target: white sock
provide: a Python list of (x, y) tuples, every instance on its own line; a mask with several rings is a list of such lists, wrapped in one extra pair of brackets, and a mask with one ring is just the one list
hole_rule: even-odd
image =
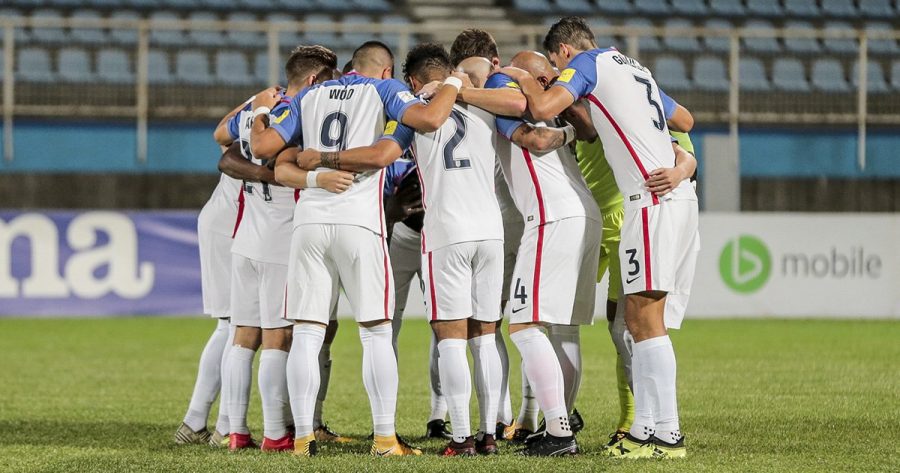
[(264, 425), (264, 436), (271, 439), (279, 439), (287, 435), (285, 411), (285, 405), (289, 403), (289, 397), (287, 393), (286, 366), (288, 353), (277, 349), (263, 349), (260, 354), (258, 382), (262, 404), (262, 410)]
[[(634, 437), (641, 440), (646, 440), (655, 433), (654, 409), (654, 397), (651, 392), (652, 388), (652, 380), (647, 377), (647, 357), (644, 352), (646, 347), (639, 349), (637, 343), (630, 344), (632, 373), (632, 388), (634, 399), (634, 420), (628, 432)], [(626, 338), (630, 337), (630, 333), (626, 333)]]
[(573, 435), (569, 426), (564, 394), (563, 375), (552, 345), (547, 337), (538, 328), (532, 327), (511, 334), (511, 338), (521, 354), (524, 368), (539, 405), (544, 414), (548, 434), (558, 437), (568, 437)]
[(230, 429), (231, 433), (249, 434), (246, 421), (252, 378), (252, 368), (255, 351), (250, 349), (238, 346), (232, 346), (228, 358), (228, 378), (229, 384), (227, 388), (229, 393), (228, 410)]
[(517, 421), (521, 428), (529, 430), (533, 432), (537, 430), (539, 409), (537, 401), (529, 383), (525, 369), (524, 362), (520, 366), (521, 370), (522, 390), (522, 400)]
[(391, 436), (395, 434), (395, 421), (398, 385), (398, 375), (397, 360), (392, 348), (392, 328), (390, 324), (383, 324), (370, 328), (360, 327), (359, 332), (363, 350), (362, 368), (364, 385), (368, 394), (373, 418), (374, 434), (380, 436)]
[(495, 342), (500, 360), (500, 372), (501, 376), (500, 389), (500, 404), (498, 410), (497, 422), (507, 425), (512, 425), (513, 417), (509, 388), (509, 358), (504, 339), (499, 329), (495, 332), (496, 342)]
[(200, 357), (198, 372), (188, 410), (183, 420), (193, 431), (205, 430), (208, 417), (213, 403), (221, 390), (221, 364), (223, 352), (228, 341), (229, 324), (227, 319), (219, 319), (216, 327), (209, 338)]
[(287, 361), (287, 381), (291, 407), (297, 439), (313, 433), (313, 419), (315, 407), (316, 396), (320, 386), (320, 372), (318, 364), (318, 358), (325, 336), (325, 327), (316, 324), (303, 323), (294, 325), (292, 345)]
[(681, 436), (677, 406), (676, 385), (676, 359), (670, 337), (666, 335), (645, 340), (634, 344), (633, 348), (636, 361), (641, 364), (640, 372), (642, 384), (648, 386), (647, 391), (652, 402), (652, 411), (655, 422), (654, 426), (654, 435), (661, 440), (670, 443), (676, 443)]
[(440, 353), (439, 358), (439, 371), (443, 396), (449, 408), (449, 414), (451, 423), (453, 442), (464, 442), (471, 434), (469, 406), (471, 394), (471, 385), (469, 369), (466, 353), (467, 341), (462, 339), (446, 339), (439, 341), (437, 347)]
[(448, 411), (448, 406), (442, 394), (439, 372), (439, 352), (437, 348), (437, 342), (434, 333), (432, 332), (430, 341), (429, 352), (429, 369), (430, 385), (431, 413), (428, 421), (438, 419), (443, 420), (447, 417)]
[(326, 344), (324, 342), (318, 356), (318, 361), (320, 376), (320, 386), (316, 398), (313, 422), (314, 429), (318, 428), (323, 424), (322, 419), (322, 414), (323, 406), (327, 393), (329, 385), (332, 365), (331, 354), (331, 344)]
[(581, 381), (581, 366), (580, 327), (576, 325), (551, 325), (548, 330), (549, 339), (558, 358), (563, 375), (566, 406), (568, 411), (572, 412)]
[(501, 383), (502, 379), (500, 358), (497, 348), (495, 335), (490, 334), (469, 339), (468, 344), (472, 353), (474, 362), (474, 375), (480, 415), (479, 431), (492, 435), (495, 435), (500, 399)]
[(221, 371), (221, 384), (218, 414), (215, 430), (224, 435), (229, 433), (230, 427), (228, 415), (228, 404), (230, 397), (228, 391), (226, 382), (228, 366), (227, 364), (228, 356), (232, 348), (235, 330), (235, 326), (229, 324), (227, 341), (222, 353), (220, 373)]

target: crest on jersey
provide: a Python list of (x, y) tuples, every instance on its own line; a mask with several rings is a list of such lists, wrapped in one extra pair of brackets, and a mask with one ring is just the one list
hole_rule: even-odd
[(560, 82), (564, 82), (568, 83), (572, 78), (576, 72), (575, 69), (570, 68), (566, 68), (568, 69), (563, 70), (559, 77), (557, 81)]
[(280, 124), (290, 113), (290, 109), (285, 109), (282, 114), (274, 119), (274, 123), (276, 124)]
[(411, 92), (407, 91), (402, 91), (397, 94), (397, 97), (405, 103), (407, 103), (416, 99), (416, 98)]

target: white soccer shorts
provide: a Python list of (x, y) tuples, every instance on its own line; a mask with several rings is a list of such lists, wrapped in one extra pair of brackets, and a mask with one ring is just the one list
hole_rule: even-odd
[(599, 260), (602, 226), (600, 222), (582, 217), (572, 217), (526, 229), (523, 235), (512, 280), (510, 301), (506, 309), (510, 324), (533, 322), (566, 325), (589, 325), (593, 323), (596, 287), (596, 277)]
[(286, 319), (317, 322), (327, 324), (338, 296), (338, 288), (343, 288), (357, 322), (367, 322), (379, 320), (391, 320), (394, 309), (394, 285), (386, 241), (382, 236), (361, 226), (336, 224), (305, 224), (295, 227), (292, 236), (288, 270)]
[(231, 259), (232, 261), (231, 247), (233, 241), (231, 237), (210, 231), (201, 224), (198, 228), (198, 240), (201, 274), (201, 290), (204, 313), (216, 318), (230, 318)]
[(503, 265), (503, 242), (499, 240), (483, 240), (452, 244), (435, 250), (422, 255), (422, 269), (425, 286), (424, 292), (427, 318), (432, 321), (446, 321), (470, 318), (484, 322), (495, 322), (501, 318), (500, 307), (500, 299), (502, 291)]
[(663, 201), (658, 205), (641, 208), (626, 209), (619, 251), (624, 294), (632, 294), (647, 291), (662, 291), (668, 293), (665, 312), (666, 326), (670, 328), (679, 328), (685, 312), (693, 281), (700, 244), (698, 228), (698, 203), (692, 200)]
[(400, 318), (404, 313), (408, 297), (409, 289), (413, 279), (417, 279), (420, 286), (422, 286), (421, 264), (422, 260), (421, 248), (421, 234), (399, 221), (394, 226), (389, 251), (395, 285), (395, 303), (394, 318)]
[(232, 325), (239, 326), (257, 327), (265, 329), (271, 329), (291, 326), (291, 322), (283, 318), (284, 312), (285, 284), (287, 273), (287, 265), (256, 261), (237, 254), (232, 254), (231, 300), (232, 316), (231, 321)]

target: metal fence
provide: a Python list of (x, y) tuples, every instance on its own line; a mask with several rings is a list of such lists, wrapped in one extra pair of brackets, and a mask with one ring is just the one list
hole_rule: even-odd
[[(121, 120), (135, 123), (138, 161), (146, 161), (148, 123), (153, 120), (177, 121), (217, 119), (258, 89), (281, 81), (283, 60), (301, 35), (320, 34), (326, 47), (329, 39), (340, 36), (343, 41), (376, 37), (395, 46), (399, 63), (415, 42), (448, 37), (472, 24), (360, 24), (240, 21), (205, 21), (96, 18), (0, 18), (3, 35), (2, 75), (3, 159), (14, 160), (13, 132), (15, 120), (20, 117)], [(794, 28), (637, 27), (603, 25), (593, 29), (601, 46), (614, 45), (650, 68), (663, 88), (693, 112), (699, 124), (727, 127), (736, 138), (740, 126), (776, 125), (854, 128), (858, 131), (858, 166), (865, 168), (867, 128), (900, 125), (900, 57), (897, 53), (898, 30)], [(79, 44), (76, 52), (67, 51), (68, 44), (47, 45), (19, 44), (20, 32), (55, 31), (71, 34), (101, 30), (132, 40), (114, 45), (122, 57), (104, 51), (109, 44)], [(546, 25), (505, 25), (485, 26), (497, 38), (505, 58), (518, 49), (539, 49)], [(178, 42), (177, 36), (208, 34), (221, 36), (248, 33), (261, 41), (196, 47)], [(242, 70), (222, 72), (225, 52), (238, 54)], [(124, 71), (111, 77), (99, 73), (100, 67), (111, 62)], [(338, 52), (342, 60), (350, 59), (346, 50)], [(167, 33), (176, 33), (176, 40), (164, 38)], [(171, 76), (158, 73), (168, 67)]]

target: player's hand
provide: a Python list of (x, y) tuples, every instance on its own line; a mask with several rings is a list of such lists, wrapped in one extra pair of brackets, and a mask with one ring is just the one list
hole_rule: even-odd
[(683, 180), (688, 178), (680, 168), (660, 168), (651, 171), (645, 185), (648, 190), (658, 196), (662, 196), (670, 192), (678, 186)]
[(316, 181), (319, 187), (333, 193), (341, 193), (349, 189), (353, 182), (355, 174), (343, 171), (329, 171), (319, 173), (316, 177)]
[(433, 81), (424, 85), (419, 91), (418, 95), (421, 99), (426, 100), (433, 96), (439, 91), (443, 84), (441, 81)]
[(530, 73), (522, 69), (512, 66), (502, 67), (499, 72), (504, 74), (508, 76), (517, 82), (518, 82), (526, 78), (530, 78), (531, 77)]
[(296, 164), (302, 169), (309, 171), (314, 170), (319, 167), (321, 160), (320, 152), (315, 149), (304, 149), (298, 153), (296, 160)]
[(282, 96), (281, 87), (279, 86), (272, 86), (256, 94), (256, 95), (252, 103), (252, 109), (255, 110), (260, 107), (266, 107), (270, 109), (274, 107)]
[(462, 81), (462, 87), (466, 87), (470, 88), (474, 87), (474, 86), (469, 75), (463, 72), (457, 71), (453, 71), (451, 74), (452, 77), (456, 77)]

